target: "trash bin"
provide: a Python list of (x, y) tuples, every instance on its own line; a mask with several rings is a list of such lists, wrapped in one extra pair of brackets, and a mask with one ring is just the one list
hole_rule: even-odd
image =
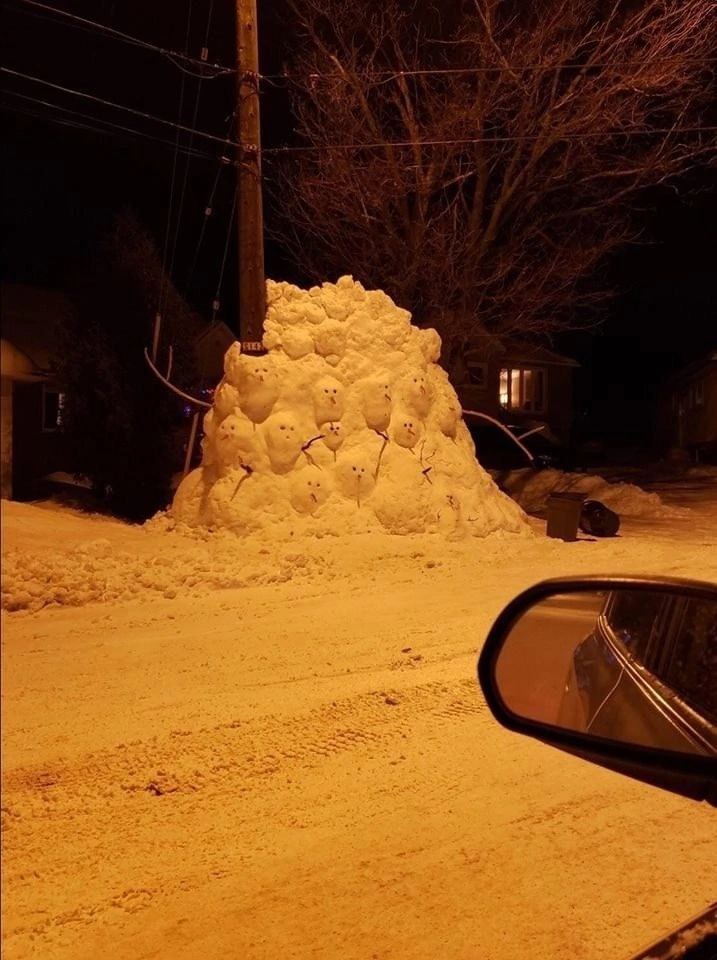
[(568, 541), (576, 541), (577, 533), (585, 497), (583, 493), (569, 492), (560, 492), (550, 494), (547, 501), (547, 536)]
[(581, 530), (587, 534), (598, 537), (609, 537), (616, 536), (620, 527), (620, 519), (619, 515), (599, 501), (587, 500), (583, 506), (579, 524)]

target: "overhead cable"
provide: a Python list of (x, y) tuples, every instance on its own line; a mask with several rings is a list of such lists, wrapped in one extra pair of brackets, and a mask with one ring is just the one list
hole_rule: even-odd
[(158, 117), (131, 107), (113, 102), (82, 91), (75, 90), (31, 75), (2, 66), (0, 66), (0, 73), (28, 80), (62, 92), (130, 113), (136, 116), (193, 134), (223, 145), (238, 148), (239, 145), (235, 142), (203, 131), (195, 130), (167, 119)]
[[(44, 100), (9, 90), (2, 90), (3, 94), (15, 97), (36, 105), (65, 113), (73, 117), (77, 117), (92, 123), (77, 123), (71, 124), (98, 133), (112, 133), (104, 127), (120, 131), (130, 137), (140, 140), (144, 139), (170, 147), (175, 149), (175, 141), (163, 138), (98, 117)], [(204, 159), (219, 159), (224, 165), (234, 162), (226, 157), (218, 158), (216, 154), (203, 151), (195, 147), (189, 148), (182, 146), (179, 150), (194, 157)], [(45, 113), (37, 111), (21, 111), (11, 107), (16, 112), (20, 113), (25, 112), (27, 116), (63, 123), (70, 125), (70, 121), (50, 116)]]
[(165, 48), (93, 20), (75, 15), (70, 12), (36, 0), (18, 0), (16, 1), (67, 19), (77, 25), (96, 30), (116, 39), (138, 47), (159, 53), (179, 65), (183, 62), (194, 65), (202, 71), (215, 71), (215, 74), (202, 73), (198, 75), (203, 77), (218, 76), (235, 73), (235, 69), (224, 65), (191, 57), (187, 52), (183, 53)]

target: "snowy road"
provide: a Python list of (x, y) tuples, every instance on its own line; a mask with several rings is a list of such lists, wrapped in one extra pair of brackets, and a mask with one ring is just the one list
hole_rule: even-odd
[[(616, 960), (708, 905), (717, 885), (717, 843), (712, 810), (580, 762), (503, 730), (491, 719), (473, 680), (476, 652), (494, 615), (519, 589), (543, 577), (588, 572), (651, 572), (690, 575), (717, 582), (717, 514), (702, 511), (691, 525), (660, 525), (610, 542), (569, 544), (513, 537), (447, 545), (430, 538), (301, 543), (304, 558), (284, 580), (227, 590), (196, 583), (171, 599), (149, 586), (130, 598), (4, 615), (3, 694), (4, 955), (7, 959), (80, 960), (84, 958), (291, 958), (512, 960), (525, 957)], [(138, 556), (145, 567), (167, 550), (163, 535), (29, 507), (10, 507), (5, 515), (6, 544), (35, 571), (34, 552), (43, 551), (45, 570), (89, 563), (84, 545), (104, 539), (131, 572)], [(197, 544), (174, 541), (170, 576), (186, 568)], [(248, 545), (241, 556), (246, 565), (265, 557), (265, 547)]]

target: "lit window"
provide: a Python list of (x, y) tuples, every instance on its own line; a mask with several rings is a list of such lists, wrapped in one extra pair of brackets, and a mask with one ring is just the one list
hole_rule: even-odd
[(56, 389), (43, 385), (42, 414), (42, 431), (47, 432), (57, 431), (63, 427), (63, 417), (65, 402), (65, 394)]
[(499, 400), (502, 407), (513, 411), (536, 412), (542, 412), (545, 408), (545, 370), (533, 368), (503, 368), (500, 372)]
[(509, 380), (508, 378), (509, 372), (506, 368), (500, 370), (499, 393), (499, 398), (501, 406), (507, 409), (510, 405)]
[(697, 380), (693, 387), (694, 405), (697, 406), (702, 406), (704, 403), (704, 380)]

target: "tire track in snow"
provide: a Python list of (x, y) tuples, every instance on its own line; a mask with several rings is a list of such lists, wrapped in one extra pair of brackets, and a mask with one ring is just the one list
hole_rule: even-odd
[(113, 749), (91, 754), (72, 766), (53, 764), (11, 770), (2, 778), (7, 807), (14, 808), (21, 799), (46, 807), (51, 794), (53, 807), (60, 800), (107, 798), (107, 789), (151, 793), (192, 792), (220, 786), (229, 778), (239, 777), (245, 782), (272, 776), (290, 766), (309, 767), (345, 752), (366, 746), (380, 747), (407, 732), (415, 718), (428, 714), (442, 724), (487, 711), (476, 682), (462, 679), (454, 682), (435, 681), (399, 690), (387, 688), (348, 699), (335, 701), (296, 716), (265, 715), (252, 720), (232, 721), (194, 732), (178, 730), (159, 741), (154, 739), (119, 745)]
[[(209, 823), (211, 811), (226, 805), (226, 794), (255, 793), (258, 803), (306, 772), (353, 753), (380, 763), (396, 752), (395, 744), (410, 737), (413, 726), (429, 724), (431, 729), (489, 714), (474, 680), (453, 682), (430, 682), (398, 690), (388, 688), (333, 702), (295, 716), (268, 715), (245, 721), (232, 721), (196, 731), (176, 731), (161, 742), (141, 741), (91, 755), (70, 766), (56, 764), (10, 770), (3, 779), (3, 808), (6, 884), (28, 903), (38, 899), (37, 892), (61, 885), (71, 856), (78, 876), (97, 877), (108, 823), (137, 825), (145, 839), (164, 823), (195, 815), (200, 804)], [(97, 923), (121, 922), (122, 915), (156, 907), (156, 900), (200, 882), (190, 876), (166, 877), (159, 862), (136, 885), (122, 886), (108, 868), (103, 889), (88, 888), (80, 899), (52, 896), (52, 906), (40, 915), (15, 910), (15, 923), (6, 928), (6, 948), (28, 942), (65, 943)], [(202, 801), (191, 796), (201, 790)]]

